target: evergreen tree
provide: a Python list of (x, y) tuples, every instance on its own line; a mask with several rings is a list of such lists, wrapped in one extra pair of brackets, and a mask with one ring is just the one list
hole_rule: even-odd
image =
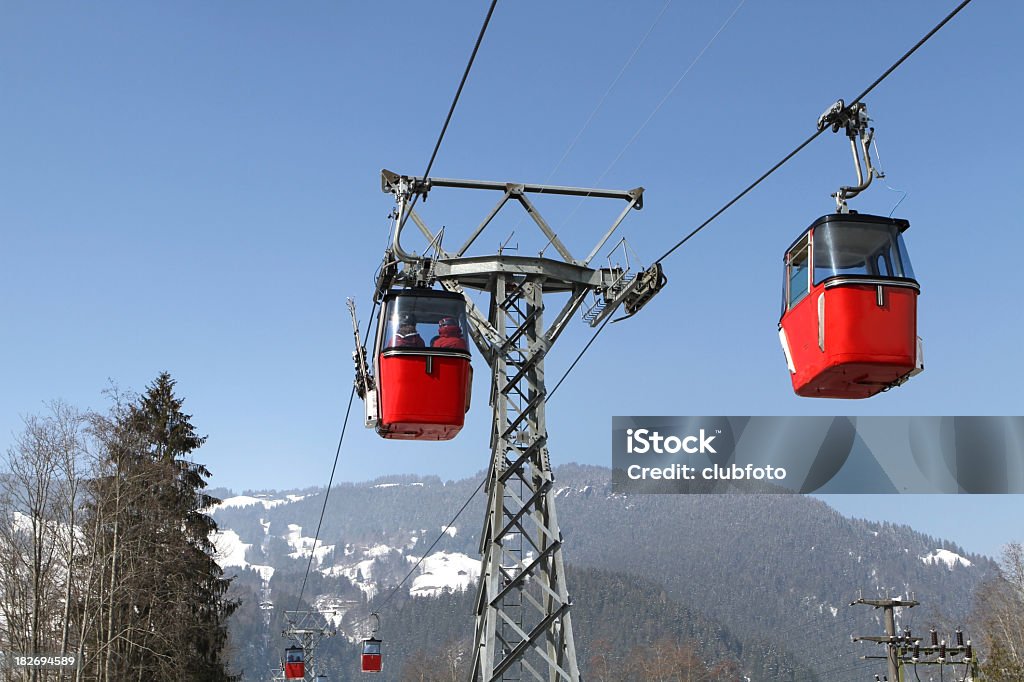
[(209, 537), (218, 526), (203, 510), (219, 501), (203, 492), (210, 472), (190, 457), (205, 441), (182, 410), (183, 400), (174, 395), (175, 382), (167, 372), (160, 374), (137, 401), (115, 411), (106, 427), (106, 475), (97, 480), (92, 515), (93, 545), (103, 568), (97, 586), (97, 600), (104, 615), (98, 622), (97, 647), (102, 660), (97, 663), (102, 679), (219, 681), (232, 679), (225, 669), (226, 621), (237, 605), (226, 596), (229, 583), (212, 557), (215, 549)]

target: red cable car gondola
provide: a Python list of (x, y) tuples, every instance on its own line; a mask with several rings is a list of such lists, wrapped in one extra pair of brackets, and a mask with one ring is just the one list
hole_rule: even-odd
[[(391, 290), (384, 297), (379, 318), (374, 356), (376, 400), (368, 399), (368, 425), (375, 426), (378, 434), (388, 439), (450, 440), (461, 430), (470, 402), (471, 374), (469, 340), (465, 301), (460, 294), (428, 289)], [(376, 418), (369, 412), (376, 409)]]
[(364, 673), (376, 673), (382, 671), (382, 654), (381, 650), (382, 640), (376, 638), (373, 636), (362, 641), (361, 665), (361, 671)]
[(285, 673), (285, 678), (290, 680), (294, 679), (305, 680), (304, 651), (301, 647), (292, 646), (285, 649), (285, 663), (284, 667)]
[(852, 213), (837, 213), (820, 217), (790, 246), (785, 255), (785, 276), (782, 315), (779, 324), (779, 333), (795, 392), (803, 397), (865, 398), (902, 383), (923, 369), (921, 342), (917, 335), (916, 310), (920, 287), (914, 276), (901, 234), (910, 227), (907, 220)]

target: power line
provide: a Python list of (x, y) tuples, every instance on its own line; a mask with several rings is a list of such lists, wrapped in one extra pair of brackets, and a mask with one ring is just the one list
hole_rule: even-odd
[(717, 39), (725, 30), (745, 3), (747, 0), (741, 0), (714, 34), (662, 98), (626, 144), (601, 175), (594, 185), (599, 185), (601, 181), (612, 169), (660, 110), (679, 86)]
[[(670, 255), (722, 214), (807, 146), (827, 129), (823, 127), (819, 129), (807, 139), (717, 211), (709, 218), (678, 242), (654, 262), (659, 263)], [(964, 0), (960, 4), (895, 62), (880, 76), (851, 102), (849, 107), (859, 103), (883, 81), (957, 14), (973, 0)]]

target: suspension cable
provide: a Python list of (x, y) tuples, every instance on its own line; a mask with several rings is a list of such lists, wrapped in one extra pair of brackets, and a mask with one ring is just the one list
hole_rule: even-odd
[[(453, 527), (458, 518), (484, 486), (487, 477), (481, 479), (477, 487), (452, 518), (449, 523), (442, 527), (441, 532), (400, 582), (394, 586), (382, 603), (374, 605), (375, 610), (383, 610), (384, 606), (393, 598), (398, 591), (413, 574), (443, 537), (448, 533), (448, 529)], [(360, 623), (368, 619), (367, 617), (354, 624)]]
[[(354, 384), (349, 397), (341, 432), (333, 462), (328, 484), (324, 495), (324, 499), (318, 522), (310, 555), (294, 610), (298, 610), (300, 605), (315, 556), (315, 552), (319, 537), (339, 459), (356, 391)], [(363, 347), (367, 343), (372, 323), (368, 322), (363, 341)], [(370, 320), (372, 320), (376, 311), (377, 305), (376, 300), (370, 315)]]
[[(738, 194), (710, 217), (689, 233), (656, 260), (654, 264), (661, 262), (711, 223), (817, 138), (827, 128), (822, 128), (813, 134)], [(851, 105), (858, 103), (905, 61), (958, 13), (973, 0), (964, 0), (960, 4), (891, 66), (853, 101)], [(598, 337), (611, 318), (611, 315), (595, 332), (551, 392), (548, 397), (554, 393)]]
[[(424, 553), (400, 582), (393, 587), (382, 603), (374, 605), (375, 610), (382, 610), (386, 604), (390, 601), (417, 569), (447, 532), (447, 528), (451, 528), (483, 487), (488, 478), (484, 477), (470, 496), (466, 500), (450, 521), (443, 527), (441, 531)], [(599, 328), (598, 331), (572, 364), (561, 377), (553, 389), (545, 396), (544, 403), (548, 402), (582, 356), (593, 342), (596, 337), (611, 319), (610, 315)], [(356, 625), (368, 620), (369, 616), (352, 624)]]
[[(422, 176), (427, 179), (447, 130), (477, 54), (497, 3), (497, 0), (492, 1), (479, 33), (456, 92), (426, 168)], [(413, 197), (408, 210), (402, 218), (398, 227), (399, 232), (403, 228), (420, 196), (417, 192)]]
[(355, 394), (355, 386), (353, 386), (348, 402), (344, 420), (335, 455), (327, 488), (324, 495), (324, 499), (314, 538), (313, 545), (311, 549), (309, 558), (298, 597), (297, 598), (295, 611), (299, 609), (315, 555), (316, 546), (318, 541), (320, 532), (339, 458)]
[[(659, 263), (716, 219), (758, 185), (801, 151), (825, 131), (822, 127), (738, 194), (710, 217), (684, 237), (654, 262)], [(849, 106), (853, 106), (859, 103), (913, 54), (965, 7), (973, 0), (963, 0), (962, 2), (895, 62), (851, 102)]]
[[(468, 79), (469, 74), (496, 6), (498, 0), (492, 0), (455, 94), (425, 170), (423, 177), (428, 177), (452, 118), (461, 94)], [(315, 551), (319, 536), (339, 458), (356, 391), (353, 385), (349, 400), (333, 464), (318, 523), (310, 556), (297, 600), (296, 611), (301, 601), (315, 555)], [(413, 197), (409, 211), (403, 219), (398, 229), (401, 229), (414, 207), (419, 195)], [(364, 347), (368, 338), (370, 327), (369, 323), (364, 340)], [(376, 310), (376, 301), (371, 317)]]
[[(817, 138), (826, 128), (818, 130), (691, 232), (654, 262), (661, 262), (722, 214)], [(471, 55), (426, 169), (422, 177), (429, 177), (429, 173), (449, 124), (497, 2), (493, 0), (491, 4)], [(947, 23), (973, 0), (963, 0), (960, 4), (851, 102), (851, 106), (862, 100)], [(376, 608), (381, 609), (390, 601), (425, 559), (483, 487), (487, 479), (482, 479), (474, 491), (413, 567)], [(545, 402), (551, 398), (611, 320), (610, 315), (600, 326), (547, 396)], [(329, 482), (310, 559), (299, 595), (301, 601), (312, 563), (330, 489)], [(353, 387), (331, 474), (331, 482), (334, 475), (355, 392)], [(403, 219), (402, 226), (407, 219), (418, 198), (418, 193), (413, 199), (409, 211)]]

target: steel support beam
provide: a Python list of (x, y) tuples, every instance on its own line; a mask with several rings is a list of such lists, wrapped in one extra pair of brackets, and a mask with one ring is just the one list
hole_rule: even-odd
[[(575, 681), (579, 679), (559, 526), (555, 509), (550, 458), (546, 443), (544, 359), (551, 341), (564, 324), (565, 316), (577, 310), (582, 297), (571, 297), (573, 311), (560, 310), (556, 318), (557, 329), (545, 329), (543, 295), (551, 286), (542, 266), (527, 274), (498, 270), (491, 293), (489, 323), (501, 336), (492, 365), (491, 400), (493, 417), (491, 434), (492, 454), (487, 483), (488, 510), (481, 542), (482, 572), (478, 594), (472, 679), (477, 681), (508, 680)], [(561, 264), (553, 263), (547, 274), (556, 280), (567, 273)], [(572, 285), (561, 279), (559, 286)]]

